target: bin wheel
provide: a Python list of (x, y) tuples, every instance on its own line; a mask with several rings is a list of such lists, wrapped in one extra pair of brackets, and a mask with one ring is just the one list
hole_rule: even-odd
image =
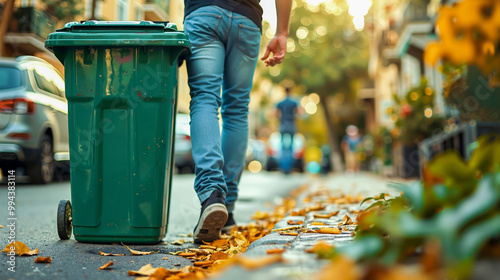
[(69, 200), (61, 200), (59, 203), (58, 207), (57, 216), (57, 229), (60, 239), (65, 240), (69, 239), (71, 237), (72, 231), (72, 213), (71, 204)]

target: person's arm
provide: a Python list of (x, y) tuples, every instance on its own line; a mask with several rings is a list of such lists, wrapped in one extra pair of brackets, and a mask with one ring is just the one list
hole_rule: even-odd
[[(261, 59), (265, 61), (266, 66), (274, 66), (281, 63), (285, 57), (286, 51), (286, 41), (289, 31), (289, 20), (291, 9), (292, 4), (292, 0), (276, 0), (277, 26), (276, 33), (269, 43), (267, 47), (266, 52)], [(271, 52), (273, 53), (273, 57), (268, 58)]]

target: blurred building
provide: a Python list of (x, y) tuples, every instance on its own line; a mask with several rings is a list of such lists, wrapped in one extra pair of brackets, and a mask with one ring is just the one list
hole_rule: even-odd
[[(437, 114), (443, 113), (445, 109), (443, 97), (443, 78), (437, 67), (429, 67), (424, 62), (424, 51), (427, 44), (436, 38), (434, 27), (435, 17), (441, 1), (437, 0), (422, 0), (418, 1), (402, 0), (374, 0), (371, 12), (367, 20), (367, 26), (370, 30), (371, 35), (370, 52), (369, 75), (372, 82), (357, 94), (364, 101), (367, 112), (367, 118), (373, 121), (367, 121), (369, 129), (382, 126), (392, 130), (397, 120), (389, 113), (395, 104), (393, 94), (403, 98), (411, 88), (418, 86), (423, 78), (428, 81), (428, 85), (436, 91), (435, 107), (432, 111)], [(396, 145), (393, 149), (393, 163), (396, 167), (394, 173), (399, 174), (404, 160), (403, 147)]]
[[(55, 66), (64, 74), (63, 67), (51, 52), (44, 47), (44, 43), (48, 35), (63, 26), (66, 22), (86, 20), (92, 17), (93, 0), (81, 0), (81, 3), (73, 8), (80, 9), (79, 14), (73, 19), (58, 19), (47, 10), (47, 3), (57, 2), (53, 0), (0, 0), (0, 27), (4, 18), (5, 7), (8, 1), (13, 1), (14, 3), (10, 18), (7, 24), (7, 31), (4, 37), (0, 38), (0, 42), (3, 46), (3, 50), (0, 56), (9, 57), (15, 57), (23, 55), (32, 55), (45, 59)], [(98, 20), (117, 20), (128, 21), (137, 20), (160, 21), (171, 21), (178, 25), (179, 30), (182, 30), (183, 12), (184, 5), (182, 0), (95, 0), (94, 18)], [(183, 66), (179, 72), (179, 110), (187, 110), (189, 97), (188, 92), (186, 71)]]

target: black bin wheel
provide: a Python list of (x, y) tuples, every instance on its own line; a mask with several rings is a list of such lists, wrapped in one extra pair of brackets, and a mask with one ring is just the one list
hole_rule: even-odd
[(58, 207), (57, 216), (57, 229), (60, 239), (65, 240), (69, 239), (71, 237), (72, 231), (72, 213), (71, 204), (69, 200), (61, 200), (59, 203)]

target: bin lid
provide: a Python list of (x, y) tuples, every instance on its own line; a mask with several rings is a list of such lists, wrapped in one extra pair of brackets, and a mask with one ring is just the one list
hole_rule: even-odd
[(136, 21), (83, 21), (81, 22), (68, 22), (64, 27), (49, 35), (45, 43), (46, 48), (51, 50), (55, 47), (94, 46), (167, 46), (184, 47), (189, 48), (190, 44), (187, 35), (183, 32), (177, 30), (176, 24), (168, 22)]

